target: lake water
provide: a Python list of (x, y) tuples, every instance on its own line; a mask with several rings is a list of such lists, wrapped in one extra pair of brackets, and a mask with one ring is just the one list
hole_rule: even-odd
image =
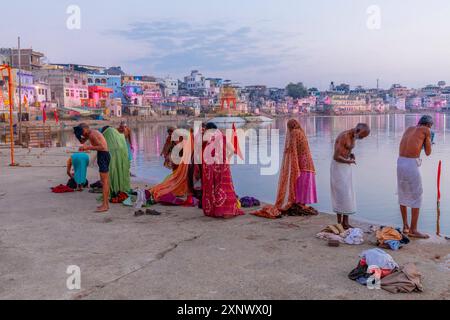
[[(335, 139), (339, 133), (353, 127), (360, 122), (367, 122), (372, 129), (371, 136), (358, 142), (354, 151), (358, 164), (355, 171), (355, 177), (358, 211), (356, 217), (382, 224), (401, 225), (401, 219), (397, 202), (396, 189), (396, 163), (400, 140), (405, 129), (409, 126), (416, 125), (421, 115), (399, 115), (346, 116), (321, 116), (299, 117), (299, 121), (307, 133), (317, 172), (316, 178), (319, 202), (315, 207), (324, 212), (332, 212), (330, 193), (330, 164)], [(423, 156), (422, 172), (424, 192), (424, 200), (420, 220), (420, 227), (426, 232), (434, 232), (436, 223), (436, 179), (438, 162), (442, 159), (443, 165), (441, 184), (441, 229), (443, 234), (450, 234), (450, 141), (446, 144), (446, 136), (450, 134), (450, 117), (444, 114), (436, 114), (434, 130), (436, 134), (433, 154), (429, 157)], [(144, 124), (132, 128), (136, 147), (132, 171), (139, 177), (151, 183), (159, 182), (170, 173), (163, 165), (163, 160), (159, 155), (166, 139), (167, 124)], [(265, 202), (273, 203), (275, 199), (278, 179), (278, 175), (264, 176), (260, 174), (261, 165), (232, 165), (233, 179), (238, 196), (253, 196)], [(280, 137), (280, 156), (284, 146), (287, 119), (277, 119), (275, 122), (262, 128), (270, 130), (279, 129)], [(72, 137), (65, 137), (62, 145), (70, 145), (73, 141)], [(257, 145), (253, 145), (247, 148), (257, 148)]]

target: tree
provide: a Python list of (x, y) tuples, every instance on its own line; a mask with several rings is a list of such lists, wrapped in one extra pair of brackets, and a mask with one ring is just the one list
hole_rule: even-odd
[(300, 82), (296, 84), (292, 83), (289, 83), (286, 88), (287, 94), (290, 97), (295, 98), (293, 99), (303, 98), (308, 96), (308, 91), (306, 87), (304, 86), (302, 82)]

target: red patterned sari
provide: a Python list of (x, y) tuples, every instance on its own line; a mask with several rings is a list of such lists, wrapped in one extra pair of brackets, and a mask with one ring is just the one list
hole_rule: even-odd
[[(218, 149), (214, 150), (211, 154), (212, 157), (222, 159), (222, 161), (204, 161), (202, 168), (202, 177), (203, 197), (202, 201), (203, 209), (205, 215), (210, 217), (227, 218), (243, 215), (243, 213), (238, 207), (238, 200), (235, 193), (230, 167), (226, 160), (226, 138), (218, 129), (217, 132), (210, 140), (206, 146), (205, 151), (206, 153), (215, 144), (218, 148), (222, 148), (222, 153), (219, 155), (214, 154)], [(224, 143), (218, 143), (221, 139)], [(207, 158), (208, 154), (204, 156)]]

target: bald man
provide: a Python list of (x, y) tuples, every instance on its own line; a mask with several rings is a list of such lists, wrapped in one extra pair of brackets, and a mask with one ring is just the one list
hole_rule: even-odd
[(337, 215), (337, 222), (342, 225), (345, 229), (353, 228), (349, 223), (349, 216), (356, 213), (356, 199), (353, 178), (353, 166), (356, 165), (356, 157), (352, 152), (356, 144), (356, 140), (361, 140), (367, 137), (371, 133), (368, 124), (360, 123), (353, 129), (342, 132), (337, 138), (335, 142), (333, 159), (331, 165), (331, 191), (333, 210)]

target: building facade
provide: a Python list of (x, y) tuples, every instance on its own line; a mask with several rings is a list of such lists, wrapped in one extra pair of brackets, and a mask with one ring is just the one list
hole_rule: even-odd
[(197, 70), (193, 70), (190, 75), (185, 77), (185, 81), (187, 90), (194, 93), (201, 94), (207, 94), (210, 88), (211, 84), (210, 85), (210, 80), (208, 80)]
[(51, 93), (51, 101), (57, 103), (57, 107), (77, 107), (81, 106), (81, 99), (88, 99), (89, 95), (88, 88), (88, 81), (87, 74), (62, 67), (52, 67), (39, 70), (35, 72), (36, 76), (49, 84)]
[(164, 97), (178, 96), (178, 80), (173, 78), (167, 77), (162, 80), (162, 84), (164, 88)]
[(330, 96), (332, 109), (335, 113), (346, 113), (365, 112), (370, 111), (370, 104), (368, 104), (366, 99), (364, 96), (356, 95), (334, 95)]

